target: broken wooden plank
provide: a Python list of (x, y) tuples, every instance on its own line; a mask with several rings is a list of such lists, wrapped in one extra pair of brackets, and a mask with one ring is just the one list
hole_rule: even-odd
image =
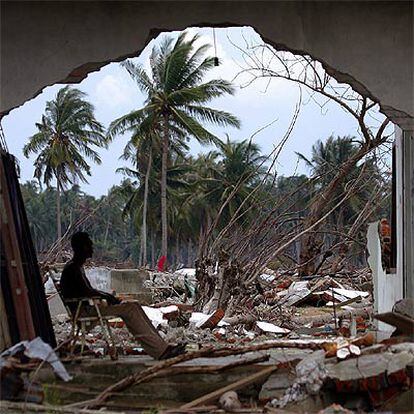
[[(325, 315), (307, 316), (296, 317), (292, 319), (293, 323), (300, 325), (304, 325), (312, 322), (313, 326), (318, 325), (322, 325), (330, 322), (333, 318), (332, 312)], [(365, 308), (349, 310), (342, 310), (337, 312), (337, 318), (349, 318), (353, 316), (361, 316), (365, 318), (369, 318), (372, 313), (372, 306), (368, 306)]]
[(204, 404), (208, 404), (213, 402), (220, 398), (220, 396), (226, 392), (238, 390), (254, 383), (269, 376), (272, 373), (278, 369), (278, 365), (274, 366), (268, 367), (245, 378), (239, 380), (233, 383), (219, 389), (203, 396), (181, 406), (181, 409), (185, 409), (195, 407)]
[(207, 366), (174, 366), (170, 368), (160, 371), (158, 377), (162, 377), (174, 375), (187, 374), (216, 374), (234, 368), (262, 362), (268, 361), (270, 356), (268, 355), (262, 355), (248, 359), (240, 360), (225, 365), (217, 366), (213, 365)]
[(225, 413), (225, 410), (220, 409), (215, 405), (210, 405), (206, 406), (203, 406), (184, 409), (180, 408), (175, 408), (162, 411), (162, 414), (183, 414), (202, 413), (212, 413), (216, 414), (221, 413)]
[[(334, 303), (337, 308), (342, 307), (344, 307), (348, 305), (356, 302), (360, 302), (362, 299), (362, 297), (360, 296), (354, 298), (348, 299), (338, 303)], [(325, 306), (329, 307), (333, 307), (333, 301), (328, 301)]]

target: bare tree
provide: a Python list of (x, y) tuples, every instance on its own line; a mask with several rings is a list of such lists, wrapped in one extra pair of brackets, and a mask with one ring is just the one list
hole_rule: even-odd
[[(356, 140), (357, 151), (338, 168), (324, 173), (334, 177), (316, 193), (302, 212), (295, 210), (293, 197), (305, 187), (313, 187), (318, 180), (327, 179), (322, 175), (315, 175), (309, 178), (300, 186), (284, 197), (275, 200), (263, 199), (256, 200), (249, 208), (255, 210), (255, 219), (245, 227), (239, 225), (247, 211), (240, 206), (226, 226), (218, 232), (214, 232), (219, 218), (214, 220), (203, 241), (196, 267), (199, 286), (197, 307), (210, 311), (218, 307), (227, 308), (227, 315), (243, 308), (246, 301), (254, 301), (260, 290), (257, 277), (275, 260), (287, 259), (292, 265), (290, 271), (298, 270), (301, 275), (312, 274), (323, 267), (329, 254), (320, 238), (328, 233), (336, 235), (340, 240), (329, 248), (339, 250), (338, 259), (329, 264), (338, 270), (342, 265), (349, 244), (357, 244), (360, 251), (365, 247), (357, 235), (377, 207), (384, 202), (384, 186), (379, 184), (373, 191), (348, 230), (325, 228), (324, 224), (355, 192), (367, 189), (371, 183), (365, 181), (366, 174), (364, 162), (357, 177), (350, 174), (360, 162), (383, 150), (390, 137), (385, 130), (390, 121), (376, 119), (377, 113), (376, 103), (354, 92), (349, 85), (340, 84), (325, 71), (320, 63), (308, 56), (297, 56), (284, 52), (278, 52), (266, 44), (250, 46), (246, 43), (246, 47), (235, 46), (242, 52), (243, 60), (238, 77), (244, 88), (261, 79), (267, 80), (265, 88), (275, 79), (291, 82), (299, 87), (301, 93), (320, 106), (321, 111), (326, 111), (329, 103), (337, 104), (355, 119), (359, 134)], [(292, 131), (300, 111), (301, 101), (297, 106), (290, 126), (281, 142), (269, 156), (267, 162), (269, 166), (268, 173), (252, 192), (252, 197), (258, 192), (274, 184), (277, 174), (274, 170), (277, 159)], [(296, 244), (300, 245), (299, 263), (295, 261), (288, 252)], [(234, 195), (233, 192), (223, 204), (221, 211)], [(338, 188), (344, 189), (338, 194)]]
[[(391, 135), (386, 133), (386, 128), (389, 123), (388, 119), (380, 121), (376, 120), (376, 103), (364, 96), (359, 95), (349, 85), (338, 83), (323, 67), (321, 63), (307, 55), (294, 55), (288, 52), (281, 52), (264, 43), (251, 45), (246, 41), (245, 47), (232, 44), (242, 52), (243, 60), (240, 71), (237, 76), (243, 79), (242, 87), (246, 87), (260, 79), (267, 79), (267, 87), (272, 80), (278, 79), (294, 83), (306, 92), (311, 100), (320, 106), (321, 110), (325, 110), (328, 104), (333, 102), (354, 118), (358, 127), (359, 137), (357, 141), (358, 150), (355, 154), (342, 164), (329, 184), (316, 194), (309, 206), (309, 211), (303, 224), (304, 229), (312, 227), (315, 231), (316, 224), (324, 214), (332, 208), (336, 201), (335, 193), (337, 188), (341, 185), (358, 163), (374, 150), (387, 142)], [(305, 275), (314, 273), (316, 266), (316, 258), (320, 252), (320, 245), (317, 241), (317, 232), (305, 232), (301, 240), (301, 246), (300, 259), (301, 263), (300, 274)]]

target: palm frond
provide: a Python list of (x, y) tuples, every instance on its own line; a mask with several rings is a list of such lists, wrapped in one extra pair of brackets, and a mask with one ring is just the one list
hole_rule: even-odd
[(130, 59), (121, 63), (121, 66), (125, 68), (128, 72), (131, 77), (136, 83), (140, 91), (148, 95), (152, 95), (155, 91), (154, 85), (152, 81), (141, 65), (133, 63)]
[(220, 140), (216, 136), (208, 131), (196, 120), (193, 117), (189, 116), (183, 111), (177, 108), (173, 108), (172, 112), (174, 123), (184, 130), (190, 135), (197, 139), (200, 143), (204, 144), (208, 144)]
[(192, 105), (186, 105), (184, 109), (190, 116), (193, 116), (202, 122), (207, 122), (221, 126), (231, 126), (236, 128), (240, 128), (241, 124), (239, 119), (233, 115), (227, 112), (218, 110), (211, 108)]

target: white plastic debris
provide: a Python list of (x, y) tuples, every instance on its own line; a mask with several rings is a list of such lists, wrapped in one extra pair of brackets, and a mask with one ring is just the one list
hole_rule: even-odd
[(179, 269), (174, 272), (176, 274), (178, 274), (186, 276), (195, 277), (196, 269), (194, 268), (181, 268), (183, 269)]
[(243, 331), (242, 331), (245, 336), (251, 340), (252, 340), (256, 337), (256, 333), (251, 331), (246, 330), (243, 326)]
[(190, 324), (196, 327), (200, 326), (205, 322), (207, 321), (210, 316), (210, 315), (202, 313), (203, 312), (193, 312), (191, 315), (189, 322)]
[(369, 295), (369, 293), (364, 291), (351, 290), (349, 289), (333, 288), (334, 293), (343, 296), (348, 299), (353, 299), (359, 296), (363, 297), (362, 298), (370, 296)]
[(361, 350), (357, 345), (351, 344), (349, 347), (350, 352), (352, 355), (356, 355), (357, 356), (361, 355)]
[(265, 332), (280, 334), (285, 334), (290, 332), (290, 330), (278, 326), (272, 323), (267, 322), (263, 321), (257, 321), (256, 324), (258, 328)]
[(219, 334), (224, 336), (226, 333), (227, 332), (225, 328), (221, 327), (222, 328), (218, 328), (216, 332)]
[(348, 358), (350, 356), (350, 352), (349, 348), (345, 347), (341, 348), (339, 348), (336, 352), (336, 354), (337, 358), (342, 360)]
[(64, 381), (68, 381), (72, 379), (72, 378), (67, 371), (59, 359), (54, 351), (49, 344), (45, 343), (40, 337), (38, 337), (30, 341), (23, 341), (19, 343), (4, 351), (0, 356), (0, 366), (6, 358), (24, 350), (24, 354), (29, 358), (38, 359), (48, 362), (52, 367), (55, 373)]
[(280, 299), (278, 303), (279, 305), (292, 306), (300, 300), (307, 296), (312, 291), (308, 287), (308, 281), (298, 281), (292, 283), (287, 290), (285, 295)]
[(168, 306), (157, 308), (163, 315), (166, 314), (172, 313), (173, 312), (178, 311), (178, 306), (174, 305), (170, 305)]
[(166, 307), (155, 308), (146, 306), (142, 306), (142, 308), (146, 314), (147, 316), (151, 321), (154, 327), (157, 328), (161, 325), (168, 325), (168, 320), (164, 318), (164, 315), (167, 314), (177, 311), (178, 311), (178, 307), (175, 305), (164, 306)]
[(264, 273), (260, 275), (259, 274), (258, 278), (264, 281), (270, 283), (272, 282), (277, 278), (273, 275)]
[[(214, 313), (208, 314), (207, 314), (200, 312), (193, 312), (191, 315), (189, 322), (190, 324), (191, 325), (197, 328), (201, 327), (212, 315)], [(218, 322), (217, 326), (220, 327), (227, 326), (230, 324), (222, 320)]]

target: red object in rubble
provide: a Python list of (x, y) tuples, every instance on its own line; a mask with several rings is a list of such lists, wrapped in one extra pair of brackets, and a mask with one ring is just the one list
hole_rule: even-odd
[(202, 329), (203, 329), (207, 328), (212, 329), (216, 326), (224, 316), (225, 313), (223, 309), (219, 308), (199, 327)]
[(165, 267), (167, 258), (164, 254), (163, 256), (161, 256), (157, 264), (157, 270), (161, 272), (165, 270)]
[(390, 238), (391, 236), (391, 228), (389, 223), (387, 219), (385, 218), (384, 218), (380, 220), (380, 233), (381, 237), (386, 238)]

